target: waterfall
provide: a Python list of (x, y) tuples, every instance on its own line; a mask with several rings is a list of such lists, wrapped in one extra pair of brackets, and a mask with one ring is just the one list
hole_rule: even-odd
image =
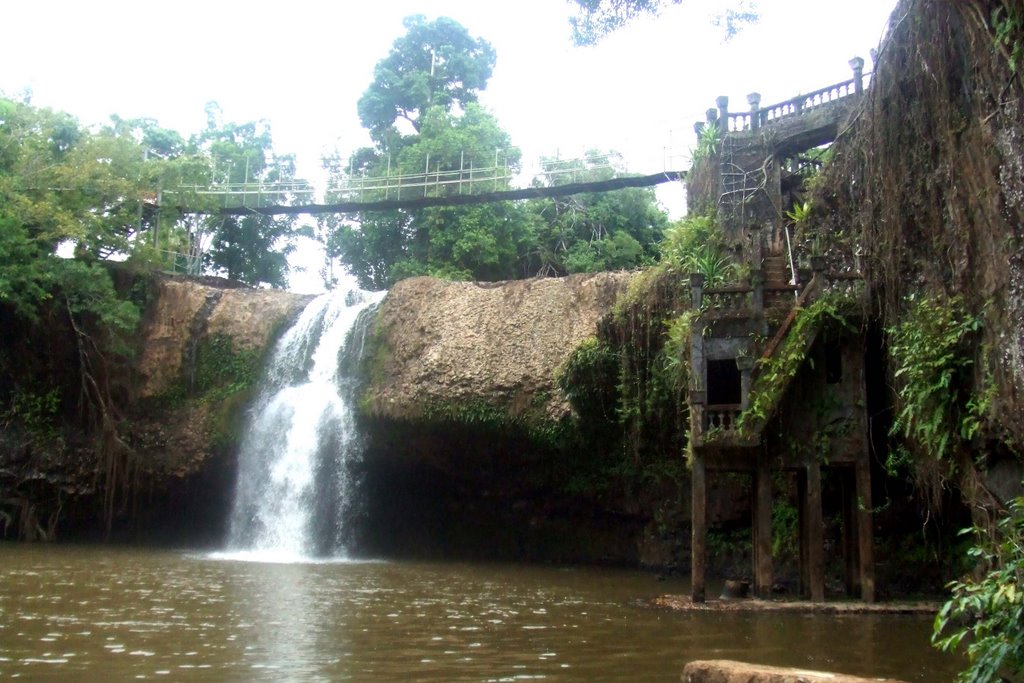
[(249, 559), (286, 562), (325, 556), (344, 556), (346, 549), (346, 513), (351, 504), (348, 462), (357, 447), (353, 421), (351, 377), (345, 376), (346, 343), (361, 350), (364, 331), (356, 326), (361, 314), (377, 304), (385, 293), (368, 293), (354, 288), (320, 295), (305, 308), (298, 319), (276, 344), (251, 413), (239, 456), (239, 470), (230, 525), (228, 549), (233, 555)]

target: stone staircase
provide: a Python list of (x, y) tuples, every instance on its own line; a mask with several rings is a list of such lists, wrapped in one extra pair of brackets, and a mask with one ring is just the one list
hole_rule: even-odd
[(786, 257), (782, 255), (771, 255), (763, 258), (762, 263), (762, 270), (764, 274), (765, 285), (769, 287), (776, 286), (783, 286), (789, 284), (791, 276), (788, 263)]

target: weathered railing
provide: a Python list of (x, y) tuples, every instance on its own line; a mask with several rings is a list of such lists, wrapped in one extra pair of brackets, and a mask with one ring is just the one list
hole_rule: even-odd
[(763, 292), (764, 302), (764, 308), (769, 309), (788, 309), (794, 306), (799, 294), (802, 289), (802, 285), (774, 285), (765, 287)]
[(705, 419), (704, 430), (705, 436), (712, 430), (723, 435), (728, 435), (736, 433), (738, 429), (739, 418), (742, 412), (742, 406), (739, 404), (721, 404), (719, 405), (707, 405), (705, 411)]
[(706, 308), (720, 312), (734, 312), (750, 310), (753, 304), (752, 299), (753, 291), (751, 287), (743, 285), (706, 289), (703, 293), (703, 303)]
[(746, 97), (751, 110), (741, 113), (729, 113), (727, 97), (719, 97), (716, 102), (717, 108), (708, 109), (706, 122), (698, 123), (696, 127), (699, 135), (703, 126), (717, 123), (724, 132), (742, 132), (760, 129), (762, 126), (805, 114), (809, 111), (827, 106), (847, 97), (863, 92), (865, 75), (863, 71), (864, 60), (858, 57), (850, 60), (849, 64), (854, 73), (852, 78), (763, 108), (760, 104), (760, 93), (751, 93)]

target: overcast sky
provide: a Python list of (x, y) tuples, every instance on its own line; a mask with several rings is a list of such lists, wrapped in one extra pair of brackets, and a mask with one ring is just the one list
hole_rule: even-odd
[[(215, 99), (229, 121), (269, 120), (278, 152), (298, 154), (300, 174), (313, 175), (322, 150), (336, 146), (344, 153), (369, 143), (356, 115), (356, 102), (371, 80), (374, 65), (404, 31), (401, 19), (412, 14), (452, 17), (495, 46), (498, 62), (482, 100), (522, 149), (527, 162), (546, 153), (572, 157), (591, 147), (624, 152), (631, 172), (648, 173), (663, 170), (666, 154), (684, 155), (694, 144), (693, 124), (719, 95), (729, 95), (733, 111), (746, 110), (746, 93), (757, 90), (767, 105), (850, 77), (848, 58), (864, 56), (878, 43), (895, 0), (759, 0), (763, 19), (727, 44), (708, 20), (714, 0), (688, 0), (655, 19), (639, 21), (592, 48), (572, 47), (568, 20), (572, 7), (564, 0), (377, 0), (373, 2), (303, 0), (275, 3), (254, 1), (36, 0), (5, 4), (0, 90), (12, 97), (30, 87), (34, 104), (65, 110), (87, 124), (107, 122), (109, 115), (153, 118), (187, 136), (205, 126), (204, 103)], [(666, 187), (659, 195), (676, 210), (683, 191)], [(689, 166), (676, 155), (667, 164), (673, 171)]]

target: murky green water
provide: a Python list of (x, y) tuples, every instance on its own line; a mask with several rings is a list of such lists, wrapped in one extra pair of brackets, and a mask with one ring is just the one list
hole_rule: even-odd
[(265, 564), (211, 559), (200, 554), (87, 547), (33, 547), (0, 544), (0, 678), (20, 677), (32, 680), (125, 680), (129, 679), (210, 680), (505, 681), (540, 679), (553, 681), (676, 680), (684, 663), (694, 658), (729, 658), (924, 681), (950, 681), (957, 663), (928, 647), (929, 618), (889, 616), (811, 616), (772, 614), (673, 613), (645, 608), (639, 601), (662, 593), (687, 591), (684, 583), (658, 582), (651, 575), (624, 571), (474, 564), (383, 563)]

